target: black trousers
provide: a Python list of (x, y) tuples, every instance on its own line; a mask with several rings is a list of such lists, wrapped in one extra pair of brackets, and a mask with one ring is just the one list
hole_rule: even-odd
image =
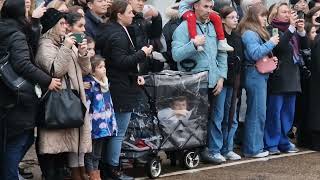
[(39, 154), (38, 142), (36, 140), (36, 150), (39, 163), (41, 171), (42, 171), (42, 176), (47, 180), (64, 180), (65, 173), (64, 172), (64, 168), (67, 161), (67, 155), (66, 153), (56, 154)]

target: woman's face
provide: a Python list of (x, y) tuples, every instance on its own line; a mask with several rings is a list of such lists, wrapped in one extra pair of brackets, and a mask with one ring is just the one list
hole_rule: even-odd
[(119, 13), (118, 20), (123, 24), (121, 25), (127, 26), (131, 24), (134, 16), (132, 7), (130, 6), (132, 5), (128, 5), (124, 13), (122, 14)]
[(233, 11), (233, 12), (226, 16), (225, 20), (224, 18), (223, 21), (224, 25), (229, 28), (233, 30), (234, 28), (235, 30), (238, 24), (239, 17), (236, 11)]
[(55, 31), (56, 29), (56, 34), (60, 36), (65, 36), (67, 32), (67, 23), (65, 19), (63, 18), (61, 19), (60, 19), (56, 25)]
[(316, 18), (320, 16), (320, 11), (317, 11), (312, 17), (312, 24), (316, 26), (320, 26), (320, 23), (316, 21)]
[(85, 31), (85, 18), (82, 18), (78, 21), (72, 26), (69, 25), (69, 26), (68, 30), (73, 33), (84, 33)]
[(278, 9), (276, 18), (281, 21), (284, 22), (289, 22), (290, 20), (290, 15), (291, 15), (289, 7), (287, 5), (283, 5), (278, 8)]
[(25, 0), (25, 4), (26, 12), (29, 12), (31, 9), (31, 0)]
[(312, 41), (314, 40), (317, 34), (317, 32), (316, 27), (312, 27), (309, 33), (308, 34), (309, 39)]
[(259, 23), (262, 27), (266, 27), (267, 21), (267, 16), (258, 15), (258, 19)]

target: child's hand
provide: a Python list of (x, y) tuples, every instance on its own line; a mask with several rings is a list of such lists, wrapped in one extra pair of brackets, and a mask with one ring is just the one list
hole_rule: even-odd
[(145, 80), (144, 80), (143, 76), (138, 76), (137, 80), (137, 84), (141, 86), (145, 84)]
[(91, 87), (91, 83), (89, 82), (85, 82), (83, 83), (84, 87), (85, 90), (89, 90)]

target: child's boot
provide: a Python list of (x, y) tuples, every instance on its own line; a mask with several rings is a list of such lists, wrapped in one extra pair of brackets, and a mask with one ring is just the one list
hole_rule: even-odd
[(228, 44), (226, 39), (222, 40), (219, 40), (218, 43), (218, 50), (221, 51), (234, 51), (234, 48), (232, 47)]

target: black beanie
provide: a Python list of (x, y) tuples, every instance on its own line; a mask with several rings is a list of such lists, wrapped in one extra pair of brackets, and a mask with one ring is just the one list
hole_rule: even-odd
[(300, 0), (290, 0), (290, 4), (294, 5), (298, 3)]
[(41, 18), (40, 20), (43, 28), (42, 29), (42, 34), (46, 33), (47, 31), (56, 25), (59, 20), (65, 17), (65, 14), (53, 8), (49, 8), (44, 14)]

